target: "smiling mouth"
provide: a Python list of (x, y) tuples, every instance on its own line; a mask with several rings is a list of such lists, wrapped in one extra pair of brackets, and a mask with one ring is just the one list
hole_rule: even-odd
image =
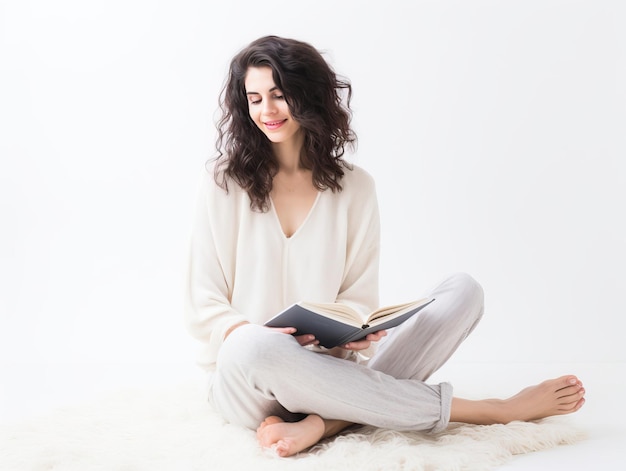
[(284, 120), (272, 121), (266, 122), (264, 123), (267, 128), (271, 130), (277, 129), (278, 128), (282, 126), (287, 120), (285, 118)]

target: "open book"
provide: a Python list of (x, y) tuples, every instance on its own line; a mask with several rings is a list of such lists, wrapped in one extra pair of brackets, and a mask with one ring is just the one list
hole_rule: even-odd
[(293, 335), (313, 334), (322, 346), (328, 348), (343, 345), (349, 342), (362, 339), (370, 333), (394, 327), (405, 321), (434, 300), (435, 299), (423, 299), (413, 302), (380, 308), (370, 314), (365, 318), (355, 310), (346, 305), (338, 303), (326, 303), (322, 304), (302, 302), (292, 305), (266, 322), (264, 326), (275, 327), (295, 327), (298, 331)]

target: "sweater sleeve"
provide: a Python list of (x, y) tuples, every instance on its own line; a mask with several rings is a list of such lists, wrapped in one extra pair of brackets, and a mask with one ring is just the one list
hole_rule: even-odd
[(185, 286), (185, 322), (190, 333), (204, 344), (205, 351), (201, 358), (208, 360), (207, 366), (214, 364), (228, 328), (247, 320), (246, 317), (231, 307), (232, 285), (228, 273), (229, 261), (234, 258), (235, 246), (218, 248), (215, 235), (215, 215), (223, 214), (233, 216), (229, 208), (220, 207), (228, 204), (227, 195), (215, 185), (208, 171), (203, 175), (198, 194), (194, 225), (192, 230)]
[(349, 235), (346, 256), (346, 266), (340, 291), (336, 301), (350, 305), (357, 310), (366, 314), (376, 309), (379, 302), (379, 266), (380, 244), (380, 226), (379, 211), (374, 180), (361, 169), (361, 175), (358, 182), (348, 182), (357, 188), (351, 197), (348, 223), (349, 229)]
[[(350, 235), (347, 249), (346, 266), (344, 277), (337, 301), (351, 306), (360, 312), (367, 314), (378, 308), (379, 302), (379, 268), (380, 246), (380, 224), (379, 209), (374, 181), (369, 174), (362, 171), (363, 175), (356, 186), (358, 190), (351, 201), (351, 209), (349, 213), (349, 219)], [(358, 361), (365, 360), (372, 357), (377, 348), (377, 343), (372, 343), (368, 349), (360, 351), (357, 356)]]

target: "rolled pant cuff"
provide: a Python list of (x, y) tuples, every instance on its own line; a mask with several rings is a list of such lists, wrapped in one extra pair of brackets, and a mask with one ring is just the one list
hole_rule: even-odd
[(453, 394), (453, 386), (449, 383), (445, 382), (440, 384), (441, 412), (440, 419), (435, 425), (428, 433), (435, 433), (440, 432), (446, 429), (449, 423), (450, 419), (451, 409), (451, 405)]

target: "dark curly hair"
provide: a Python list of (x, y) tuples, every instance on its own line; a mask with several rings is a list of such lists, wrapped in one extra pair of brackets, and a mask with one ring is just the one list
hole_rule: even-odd
[(229, 177), (247, 192), (251, 200), (251, 209), (263, 212), (269, 210), (269, 199), (273, 178), (278, 170), (278, 163), (273, 154), (270, 141), (249, 116), (245, 84), (246, 73), (249, 67), (271, 67), (274, 83), (282, 92), (293, 118), (304, 132), (304, 144), (300, 159), (302, 167), (311, 170), (314, 185), (319, 190), (342, 191), (341, 180), (348, 165), (343, 158), (346, 146), (355, 149), (356, 136), (350, 125), (352, 115), (350, 107), (352, 88), (348, 81), (338, 77), (331, 67), (315, 48), (304, 42), (272, 36), (267, 36), (256, 40), (236, 55), (231, 62), (228, 76), (220, 97), (221, 118), (218, 122), (217, 153), (215, 171), (215, 181), (227, 192)]

